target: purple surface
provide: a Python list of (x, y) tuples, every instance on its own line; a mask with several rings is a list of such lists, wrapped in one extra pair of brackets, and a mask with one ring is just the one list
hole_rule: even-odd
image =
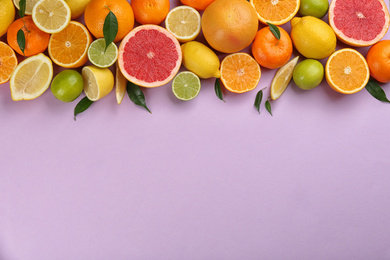
[[(390, 259), (390, 224), (389, 125), (390, 105), (377, 101), (365, 90), (349, 96), (336, 93), (324, 82), (314, 90), (302, 91), (292, 83), (280, 99), (272, 103), (273, 118), (266, 112), (262, 103), (260, 116), (253, 106), (257, 91), (269, 85), (276, 70), (262, 69), (262, 77), (256, 90), (243, 94), (225, 93), (225, 104), (214, 95), (214, 79), (202, 80), (202, 88), (198, 97), (189, 103), (176, 100), (169, 85), (144, 91), (151, 114), (135, 106), (126, 96), (121, 105), (117, 105), (114, 91), (73, 121), (73, 109), (76, 103), (61, 103), (48, 91), (36, 100), (12, 102), (8, 83), (0, 86), (0, 249), (0, 260), (170, 259)], [(390, 95), (389, 83), (382, 87)], [(365, 54), (368, 48), (358, 48)], [(173, 7), (180, 1), (171, 1)], [(265, 98), (270, 94), (267, 87)]]

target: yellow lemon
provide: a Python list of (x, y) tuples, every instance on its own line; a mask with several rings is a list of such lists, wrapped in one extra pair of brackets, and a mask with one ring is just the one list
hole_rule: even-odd
[(84, 91), (87, 97), (92, 101), (96, 101), (106, 96), (110, 93), (114, 86), (114, 78), (113, 74), (110, 69), (106, 68), (99, 68), (93, 65), (83, 67), (82, 71), (82, 75), (84, 82)]
[(12, 0), (0, 0), (0, 37), (4, 35), (6, 33), (9, 26), (14, 20), (15, 16), (15, 9)]
[(191, 41), (186, 43), (181, 46), (183, 58), (182, 56), (182, 64), (189, 70), (194, 73), (201, 78), (207, 79), (213, 77), (220, 78), (220, 72), (219, 68), (220, 66), (220, 62), (218, 57), (210, 48), (203, 44), (199, 42), (195, 41)]
[(311, 16), (306, 16), (301, 18), (300, 17), (296, 17), (291, 20), (291, 36), (293, 43), (295, 47), (301, 54), (307, 58), (318, 59), (322, 59), (327, 57), (331, 55), (335, 50), (337, 41), (336, 36), (334, 32), (330, 26), (325, 22), (315, 17)]
[(78, 18), (79, 17), (84, 13), (86, 5), (92, 0), (65, 0), (71, 10), (71, 18), (74, 19)]

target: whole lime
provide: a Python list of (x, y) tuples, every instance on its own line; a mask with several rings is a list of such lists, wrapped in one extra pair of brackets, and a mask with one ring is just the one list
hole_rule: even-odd
[(313, 16), (321, 19), (321, 18), (325, 16), (328, 11), (329, 5), (329, 4), (328, 0), (301, 0), (300, 5), (299, 11), (298, 11), (301, 16)]
[(83, 78), (80, 73), (75, 70), (63, 70), (55, 76), (52, 82), (51, 87), (51, 91), (55, 97), (61, 101), (65, 102), (69, 102), (73, 101), (80, 95), (83, 90), (84, 83)]
[(324, 75), (324, 68), (322, 64), (317, 60), (313, 59), (306, 59), (301, 62), (294, 68), (293, 75), (293, 80), (296, 85), (300, 88), (304, 90), (308, 90), (312, 89), (316, 87), (322, 82)]

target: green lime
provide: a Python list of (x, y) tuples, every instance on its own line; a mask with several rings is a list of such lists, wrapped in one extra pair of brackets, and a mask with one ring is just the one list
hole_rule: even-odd
[(63, 70), (55, 76), (51, 84), (51, 91), (55, 97), (61, 101), (65, 102), (69, 102), (73, 101), (80, 95), (83, 90), (84, 83), (83, 78), (80, 73), (75, 70)]
[(113, 43), (110, 44), (106, 50), (106, 45), (105, 40), (104, 38), (100, 38), (98, 39), (97, 39), (91, 43), (88, 49), (88, 58), (91, 63), (96, 66), (101, 68), (105, 68), (109, 67), (114, 64), (118, 57), (118, 50), (117, 46)]
[(200, 91), (201, 85), (199, 77), (195, 74), (191, 72), (187, 71), (183, 71), (183, 72), (178, 73), (175, 77), (172, 82), (172, 90), (174, 94), (178, 99), (186, 101), (194, 99), (199, 93)]
[(301, 0), (300, 4), (299, 13), (302, 16), (312, 16), (316, 17), (320, 19), (325, 16), (328, 11), (329, 4), (328, 0)]
[(316, 87), (322, 82), (324, 75), (324, 68), (322, 64), (317, 60), (313, 59), (306, 59), (301, 62), (294, 68), (293, 75), (293, 79), (295, 84), (299, 87), (304, 90), (308, 90), (312, 89)]

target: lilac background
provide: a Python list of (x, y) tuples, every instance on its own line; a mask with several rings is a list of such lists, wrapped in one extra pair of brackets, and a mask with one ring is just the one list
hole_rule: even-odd
[[(200, 95), (191, 102), (181, 102), (173, 96), (169, 84), (155, 89), (143, 89), (152, 115), (137, 107), (126, 97), (121, 105), (117, 105), (114, 92), (94, 105), (74, 122), (72, 114), (75, 103), (61, 103), (48, 91), (36, 100), (12, 102), (8, 83), (0, 86), (0, 260), (174, 259), (390, 259), (390, 225), (389, 124), (390, 106), (373, 99), (366, 90), (347, 96), (336, 93), (324, 82), (314, 90), (302, 91), (292, 83), (280, 99), (272, 103), (273, 118), (265, 110), (263, 101), (260, 116), (253, 106), (257, 91), (269, 85), (276, 71), (262, 68), (262, 77), (257, 90), (243, 94), (225, 93), (226, 103), (219, 101), (214, 94), (213, 79), (203, 80)], [(382, 87), (390, 95), (389, 83)], [(368, 48), (358, 48), (364, 55)], [(171, 1), (172, 7), (180, 1)], [(265, 98), (270, 94), (267, 87)]]

